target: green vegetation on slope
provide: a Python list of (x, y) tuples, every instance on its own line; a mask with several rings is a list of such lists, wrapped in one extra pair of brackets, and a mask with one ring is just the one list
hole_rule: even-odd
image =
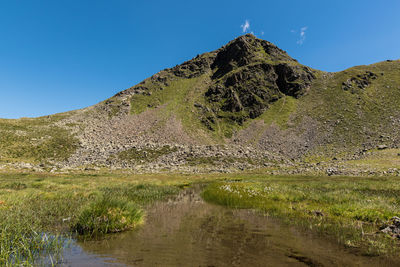
[[(207, 143), (223, 143), (237, 132), (251, 126), (253, 121), (262, 120), (265, 125), (258, 124), (257, 132), (246, 142), (256, 144), (264, 131), (272, 124), (278, 125), (281, 130), (286, 130), (299, 137), (307, 129), (313, 136), (305, 136), (308, 147), (307, 154), (290, 156), (295, 158), (302, 157), (307, 161), (329, 160), (338, 156), (343, 157), (357, 153), (364, 148), (370, 149), (380, 143), (391, 146), (398, 135), (395, 119), (400, 115), (400, 61), (383, 62), (367, 66), (359, 66), (335, 73), (327, 73), (306, 68), (279, 50), (269, 55), (260, 42), (250, 36), (236, 43), (242, 47), (240, 56), (233, 53), (237, 47), (228, 45), (220, 51), (211, 67), (204, 67), (206, 72), (194, 78), (176, 77), (168, 70), (161, 72), (166, 85), (161, 86), (157, 79), (148, 79), (142, 85), (148, 89), (147, 93), (134, 95), (131, 100), (132, 114), (138, 114), (151, 109), (165, 124), (168, 118), (175, 117), (181, 122), (185, 131)], [(299, 95), (291, 95), (292, 88), (299, 88)], [(383, 140), (379, 137), (383, 135), (392, 137)], [(226, 58), (219, 58), (220, 53), (225, 53)], [(283, 94), (280, 90), (289, 90)], [(294, 140), (300, 145), (301, 140)], [(188, 66), (196, 65), (188, 62)], [(245, 58), (247, 63), (241, 63)], [(288, 145), (293, 140), (287, 140)]]
[[(259, 117), (268, 107), (281, 98), (287, 96), (297, 97), (303, 94), (314, 77), (314, 71), (292, 59), (287, 53), (266, 41), (258, 39), (254, 35), (248, 34), (234, 40), (220, 49), (213, 52), (204, 54), (171, 69), (164, 70), (130, 89), (136, 92), (131, 99), (131, 114), (139, 114), (149, 110), (156, 112), (160, 119), (164, 121), (172, 116), (178, 118), (183, 124), (185, 131), (197, 137), (201, 136), (207, 140), (213, 140), (220, 143), (232, 137), (234, 133), (243, 128), (243, 123), (251, 118)], [(290, 113), (285, 109), (286, 114)]]
[(298, 100), (293, 97), (289, 96), (285, 96), (280, 99), (274, 103), (270, 105), (269, 109), (263, 113), (259, 118), (265, 121), (263, 122), (267, 125), (271, 125), (269, 124), (274, 123), (281, 127), (282, 129), (286, 129), (288, 127), (287, 124), (289, 120), (292, 113), (296, 112), (297, 104)]
[(356, 248), (369, 255), (390, 254), (395, 255), (400, 249), (399, 242), (382, 233), (379, 233), (379, 228), (387, 222), (391, 217), (400, 215), (399, 201), (400, 185), (397, 177), (373, 178), (341, 177), (330, 178), (324, 177), (312, 177), (292, 176), (288, 177), (252, 176), (241, 175), (242, 179), (230, 181), (212, 183), (203, 191), (203, 196), (207, 201), (236, 208), (254, 208), (273, 216), (277, 217), (290, 224), (298, 225), (307, 229), (315, 230), (322, 234), (330, 236), (340, 243), (349, 247)]
[(379, 150), (375, 149), (370, 151), (363, 157), (359, 159), (346, 161), (344, 164), (346, 166), (350, 166), (357, 169), (374, 168), (380, 170), (386, 170), (395, 168), (400, 169), (400, 149), (391, 149)]
[[(156, 88), (152, 88), (150, 82), (148, 83), (151, 94), (150, 95), (144, 94), (137, 94), (132, 96), (131, 101), (131, 113), (138, 114), (143, 112), (149, 108), (154, 108), (166, 105), (166, 111), (169, 113), (173, 111), (178, 111), (175, 109), (185, 109), (186, 104), (188, 104), (186, 108), (190, 108), (190, 104), (184, 101), (190, 100), (188, 94), (193, 94), (194, 89), (201, 78), (184, 79), (180, 78), (176, 78), (176, 80), (171, 81), (171, 84), (162, 89)], [(185, 103), (185, 105), (181, 104)]]
[(65, 160), (77, 149), (78, 141), (67, 129), (52, 125), (63, 117), (63, 115), (55, 115), (46, 117), (12, 120), (0, 119), (0, 162), (11, 162), (20, 161), (38, 163), (45, 163), (52, 160), (59, 161)]
[(144, 84), (149, 87), (151, 94), (137, 94), (132, 96), (131, 101), (131, 114), (139, 114), (149, 109), (155, 110), (161, 123), (165, 125), (170, 118), (173, 117), (177, 118), (182, 124), (186, 132), (196, 135), (199, 135), (199, 131), (202, 132), (206, 130), (206, 128), (200, 121), (196, 113), (195, 103), (201, 103), (205, 101), (201, 97), (204, 92), (204, 83), (207, 76), (203, 75), (202, 76), (188, 79), (182, 78), (176, 78), (170, 82), (170, 84), (161, 90), (150, 82)]
[[(274, 45), (251, 35), (246, 35), (236, 39), (220, 49), (204, 54), (173, 68), (164, 70), (135, 86), (82, 113), (81, 117), (70, 123), (83, 128), (95, 118), (105, 119), (125, 114), (130, 104), (131, 114), (137, 117), (136, 123), (151, 121), (150, 127), (144, 127), (152, 142), (157, 142), (153, 136), (171, 135), (164, 139), (171, 143), (224, 144), (234, 142), (240, 145), (255, 145), (293, 159), (314, 163), (339, 158), (349, 158), (360, 155), (360, 150), (376, 148), (380, 143), (393, 148), (398, 146), (400, 121), (400, 61), (389, 61), (366, 66), (358, 66), (334, 74), (314, 70), (302, 65)], [(68, 113), (32, 119), (6, 120), (0, 119), (0, 163), (15, 162), (26, 162), (45, 165), (66, 160), (76, 151), (79, 141), (68, 125), (57, 127), (57, 122), (68, 117)], [(123, 160), (146, 161), (146, 156), (137, 151), (126, 151), (117, 156)], [(115, 120), (116, 130), (126, 122)], [(93, 147), (101, 143), (92, 139)], [(273, 123), (280, 128), (270, 128)], [(267, 137), (271, 140), (260, 140)]]
[[(400, 60), (391, 62), (383, 62), (367, 66), (358, 66), (338, 73), (321, 75), (313, 84), (308, 94), (299, 100), (298, 111), (295, 115), (297, 121), (301, 121), (304, 116), (308, 116), (318, 121), (321, 126), (320, 133), (327, 134), (327, 138), (322, 146), (315, 150), (331, 156), (341, 152), (351, 152), (361, 148), (381, 144), (391, 145), (392, 140), (382, 140), (381, 136), (389, 136), (395, 139), (398, 134), (394, 119), (400, 115)], [(364, 84), (356, 84), (351, 81), (357, 81)], [(348, 89), (347, 83), (353, 85)], [(373, 77), (369, 76), (372, 71)]]

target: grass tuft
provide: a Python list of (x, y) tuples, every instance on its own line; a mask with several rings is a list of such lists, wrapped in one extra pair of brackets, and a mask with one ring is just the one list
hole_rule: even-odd
[(142, 222), (145, 214), (145, 206), (155, 200), (161, 200), (180, 191), (182, 185), (187, 185), (188, 181), (184, 178), (168, 176), (168, 183), (159, 176), (127, 176), (116, 174), (73, 174), (63, 175), (16, 173), (0, 173), (0, 266), (23, 266), (56, 265), (62, 255), (66, 240), (74, 232), (90, 236), (122, 231), (131, 229)]
[(90, 235), (88, 236), (119, 232), (134, 228), (134, 227), (142, 222), (143, 212), (138, 205), (133, 202), (122, 199), (106, 197), (100, 197), (102, 198), (92, 203), (87, 207), (83, 209), (79, 216), (77, 222), (72, 227), (73, 230), (82, 235)]

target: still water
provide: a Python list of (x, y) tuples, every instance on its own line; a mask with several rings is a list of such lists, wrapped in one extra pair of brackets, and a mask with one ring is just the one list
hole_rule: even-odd
[(106, 239), (75, 242), (70, 249), (65, 252), (63, 266), (390, 266), (394, 264), (379, 258), (358, 256), (351, 253), (339, 246), (311, 235), (304, 234), (250, 210), (236, 210), (210, 204), (203, 201), (196, 189), (188, 189), (173, 199), (155, 204), (149, 209), (146, 219), (145, 224), (134, 231), (110, 235)]

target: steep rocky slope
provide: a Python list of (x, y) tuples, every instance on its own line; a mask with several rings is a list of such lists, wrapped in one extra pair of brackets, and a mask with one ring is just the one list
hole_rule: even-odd
[(185, 170), (197, 171), (243, 169), (264, 166), (301, 166), (306, 163), (333, 162), (363, 157), (369, 150), (379, 147), (399, 147), (400, 105), (400, 61), (389, 61), (367, 66), (360, 66), (336, 73), (326, 73), (312, 69), (299, 63), (273, 44), (248, 34), (237, 38), (218, 50), (200, 55), (176, 67), (164, 70), (107, 100), (86, 109), (34, 119), (0, 120), (0, 164), (14, 166), (33, 166), (38, 169), (92, 168), (96, 167), (127, 168), (140, 171)]

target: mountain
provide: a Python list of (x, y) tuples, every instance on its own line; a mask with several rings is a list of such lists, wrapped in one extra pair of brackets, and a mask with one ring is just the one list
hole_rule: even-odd
[(84, 168), (89, 169), (98, 167), (132, 169), (139, 171), (163, 171), (178, 170), (201, 171), (225, 171), (260, 167), (289, 166), (293, 168), (307, 164), (331, 163), (361, 158), (376, 148), (399, 148), (400, 132), (400, 61), (387, 61), (367, 66), (359, 66), (335, 73), (327, 73), (302, 65), (272, 43), (249, 34), (239, 37), (217, 50), (200, 55), (175, 67), (163, 70), (138, 84), (98, 104), (84, 109), (32, 119), (0, 120), (0, 167), (27, 167), (39, 170)]

